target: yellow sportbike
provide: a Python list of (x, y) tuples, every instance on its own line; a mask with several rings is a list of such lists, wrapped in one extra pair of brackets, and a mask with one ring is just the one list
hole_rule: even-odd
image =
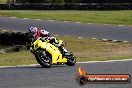
[[(33, 42), (31, 46), (32, 50), (31, 51), (34, 55), (38, 63), (42, 66), (46, 68), (49, 68), (53, 65), (65, 64), (69, 66), (74, 66), (76, 62), (76, 60), (73, 54), (69, 51), (65, 52), (65, 53), (63, 56), (61, 53), (58, 47), (57, 47), (50, 43), (50, 40), (48, 40), (44, 42), (41, 40), (41, 37), (39, 38)], [(59, 44), (63, 43), (62, 40), (59, 40)]]

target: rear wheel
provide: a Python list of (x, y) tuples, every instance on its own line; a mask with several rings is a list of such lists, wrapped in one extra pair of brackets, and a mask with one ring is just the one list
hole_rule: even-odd
[(39, 50), (35, 55), (36, 59), (39, 64), (45, 68), (50, 68), (52, 65), (52, 61), (49, 53), (45, 51), (41, 50)]
[(76, 59), (73, 54), (69, 52), (70, 54), (71, 55), (66, 55), (67, 60), (68, 58), (66, 65), (70, 66), (74, 66), (76, 63)]

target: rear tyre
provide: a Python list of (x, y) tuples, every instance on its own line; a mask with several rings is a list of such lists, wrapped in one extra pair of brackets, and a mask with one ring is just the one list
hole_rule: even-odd
[(52, 65), (52, 61), (49, 53), (45, 51), (41, 50), (39, 50), (35, 55), (37, 61), (42, 67), (46, 68), (50, 68)]
[(72, 53), (70, 53), (70, 55), (65, 57), (68, 59), (66, 65), (70, 66), (74, 66), (76, 63), (76, 59)]

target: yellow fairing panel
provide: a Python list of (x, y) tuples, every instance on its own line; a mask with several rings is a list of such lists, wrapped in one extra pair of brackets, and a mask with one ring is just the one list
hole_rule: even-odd
[[(47, 51), (52, 55), (52, 64), (56, 64), (58, 62), (62, 63), (60, 62), (65, 63), (67, 62), (67, 59), (65, 57), (63, 60), (62, 55), (58, 49), (58, 48), (53, 45), (49, 43), (43, 43), (41, 46), (41, 48), (45, 48), (46, 50)], [(46, 46), (47, 47), (45, 47), (45, 46)]]

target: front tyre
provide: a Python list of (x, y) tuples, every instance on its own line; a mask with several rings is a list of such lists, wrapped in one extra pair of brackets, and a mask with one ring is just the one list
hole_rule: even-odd
[(50, 68), (52, 65), (52, 61), (49, 53), (42, 50), (38, 50), (36, 54), (35, 55), (37, 61), (42, 67), (46, 68)]

